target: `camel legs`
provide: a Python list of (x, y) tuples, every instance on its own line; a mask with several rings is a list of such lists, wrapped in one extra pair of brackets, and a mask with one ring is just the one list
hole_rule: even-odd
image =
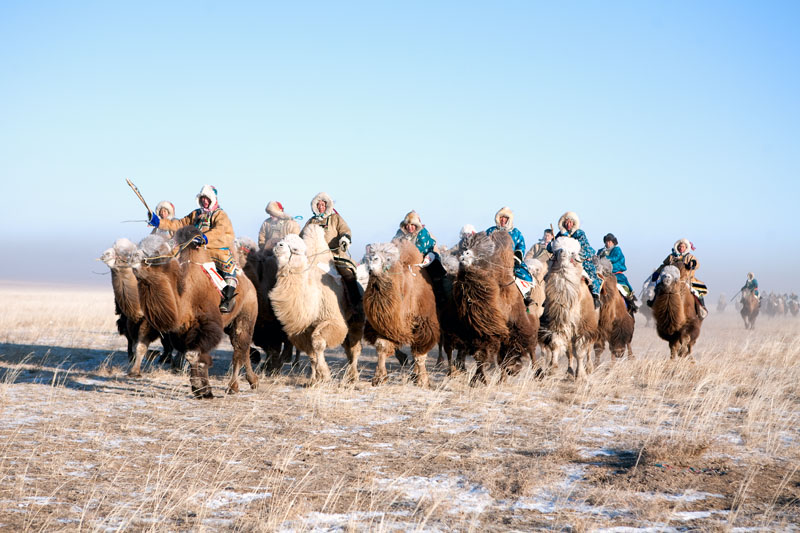
[(413, 376), (417, 385), (425, 388), (429, 387), (429, 379), (426, 367), (427, 353), (413, 353), (414, 359)]
[(321, 333), (321, 328), (318, 327), (311, 335), (311, 350), (308, 354), (311, 362), (312, 371), (311, 378), (312, 384), (331, 380), (330, 369), (324, 357), (324, 351), (327, 346), (327, 344)]
[(209, 353), (200, 353), (196, 351), (186, 351), (186, 360), (191, 364), (190, 375), (190, 383), (193, 394), (197, 398), (213, 398), (213, 394), (211, 388), (208, 377), (208, 368), (213, 364)]
[(143, 359), (147, 352), (147, 348), (151, 342), (157, 338), (158, 334), (149, 326), (147, 322), (143, 322), (136, 330), (136, 339), (134, 343), (133, 358), (131, 366), (128, 372), (129, 377), (137, 378), (141, 378), (141, 364)]
[(591, 358), (591, 344), (584, 339), (579, 338), (574, 340), (572, 346), (576, 362), (575, 371), (575, 378), (578, 380), (585, 379), (588, 373), (592, 372), (594, 368), (594, 365)]
[(240, 369), (244, 366), (247, 380), (252, 390), (258, 389), (258, 378), (253, 370), (250, 358), (250, 346), (251, 336), (238, 329), (243, 326), (236, 324), (231, 324), (232, 330), (232, 334), (229, 336), (233, 346), (232, 375), (225, 393), (239, 393), (238, 377)]
[(358, 382), (359, 378), (358, 365), (358, 360), (362, 349), (360, 332), (357, 327), (351, 329), (348, 333), (343, 345), (348, 359), (348, 367), (344, 377), (344, 381), (353, 383)]
[(389, 341), (384, 339), (380, 339), (376, 341), (375, 346), (377, 354), (377, 364), (374, 376), (371, 383), (375, 386), (383, 384), (388, 379), (388, 373), (386, 369), (386, 361), (388, 356), (394, 353), (395, 345)]

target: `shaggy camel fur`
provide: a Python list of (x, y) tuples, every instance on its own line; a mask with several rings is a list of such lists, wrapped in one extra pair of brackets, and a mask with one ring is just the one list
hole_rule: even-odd
[(740, 313), (744, 321), (745, 329), (754, 329), (755, 322), (759, 312), (759, 302), (753, 291), (750, 289), (743, 289), (742, 292), (741, 302), (742, 306)]
[(110, 269), (115, 302), (115, 311), (118, 316), (117, 325), (119, 333), (127, 338), (127, 351), (130, 368), (127, 375), (137, 378), (141, 376), (141, 364), (149, 345), (155, 340), (160, 338), (163, 346), (161, 361), (170, 360), (173, 369), (180, 369), (181, 357), (173, 359), (172, 355), (173, 349), (171, 341), (167, 335), (163, 336), (146, 321), (139, 302), (138, 284), (132, 270), (130, 261), (137, 249), (136, 244), (125, 238), (116, 240), (113, 247), (106, 250), (100, 258)]
[(332, 375), (323, 355), (326, 348), (340, 345), (344, 347), (349, 363), (345, 379), (351, 381), (358, 381), (358, 370), (357, 366), (364, 326), (364, 313), (348, 307), (343, 282), (337, 271), (322, 228), (316, 225), (310, 225), (305, 229), (303, 238), (293, 234), (288, 235), (275, 246), (274, 253), (278, 263), (277, 282), (269, 294), (275, 314), (293, 345), (308, 354), (311, 364), (311, 383), (329, 380)]
[(594, 368), (590, 356), (590, 350), (599, 337), (598, 323), (599, 317), (594, 307), (592, 296), (584, 276), (580, 259), (581, 247), (578, 241), (570, 237), (557, 237), (552, 246), (553, 254), (545, 280), (545, 307), (539, 331), (539, 339), (542, 344), (546, 368), (554, 368), (562, 354), (568, 357), (568, 372), (574, 375), (576, 379), (582, 379)]
[(699, 336), (702, 321), (697, 314), (695, 298), (690, 291), (689, 281), (691, 277), (690, 271), (670, 265), (663, 268), (657, 282), (655, 290), (655, 299), (652, 306), (658, 335), (669, 343), (671, 359), (690, 355), (694, 344)]
[(269, 293), (274, 287), (277, 279), (278, 263), (271, 246), (259, 250), (252, 241), (242, 239), (237, 241), (237, 252), (243, 266), (243, 271), (256, 288), (258, 304), (258, 313), (253, 334), (253, 343), (264, 351), (266, 356), (265, 367), (271, 374), (279, 372), (283, 364), (291, 362), (293, 347), (280, 322), (275, 315), (270, 298)]
[(406, 239), (389, 243), (379, 243), (370, 245), (367, 250), (366, 262), (370, 273), (369, 282), (364, 293), (363, 305), (367, 321), (370, 327), (365, 329), (365, 339), (376, 347), (378, 359), (373, 385), (381, 384), (387, 379), (386, 360), (399, 346), (410, 345), (414, 361), (413, 374), (418, 385), (425, 387), (429, 385), (426, 363), (428, 353), (440, 340), (440, 325), (437, 314), (436, 300), (429, 273), (421, 265), (423, 257), (414, 244)]
[(612, 355), (612, 361), (623, 356), (627, 347), (628, 357), (633, 358), (631, 343), (635, 324), (633, 316), (629, 313), (623, 297), (618, 288), (616, 277), (613, 273), (611, 262), (605, 258), (600, 259), (596, 255), (597, 271), (599, 278), (603, 280), (600, 297), (601, 305), (598, 324), (599, 330), (599, 337), (595, 343), (595, 364), (599, 364), (603, 352), (607, 343)]
[(227, 388), (228, 393), (238, 392), (238, 373), (244, 365), (247, 379), (252, 389), (257, 388), (258, 379), (251, 367), (249, 352), (257, 311), (257, 302), (255, 288), (246, 276), (239, 276), (235, 306), (231, 312), (223, 315), (219, 312), (220, 293), (201, 265), (212, 261), (208, 252), (192, 241), (202, 233), (193, 226), (186, 226), (178, 230), (174, 238), (181, 248), (176, 259), (169, 243), (156, 234), (143, 240), (133, 266), (139, 285), (139, 297), (145, 317), (158, 330), (170, 333), (179, 350), (185, 352), (187, 361), (191, 364), (190, 381), (193, 394), (199, 398), (213, 398), (207, 370), (213, 365), (210, 353), (219, 343), (224, 332), (228, 334), (233, 348), (232, 376)]
[(514, 268), (513, 243), (507, 231), (497, 231), (488, 236), (483, 233), (466, 236), (460, 243), (459, 270), (453, 285), (453, 299), (456, 312), (461, 324), (459, 334), (476, 360), (477, 367), (471, 383), (487, 382), (487, 373), (497, 374), (500, 367), (499, 380), (504, 379), (506, 373), (515, 374), (522, 368), (524, 359), (532, 360), (537, 340), (538, 316), (527, 312), (522, 296), (514, 282)]

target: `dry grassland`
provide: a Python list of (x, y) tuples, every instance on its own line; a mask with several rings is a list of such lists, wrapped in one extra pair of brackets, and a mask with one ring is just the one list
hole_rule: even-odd
[[(0, 287), (0, 529), (17, 531), (523, 531), (552, 529), (570, 531), (796, 530), (800, 515), (800, 320), (759, 318), (755, 332), (745, 332), (736, 314), (712, 315), (706, 320), (693, 361), (669, 362), (667, 345), (640, 322), (633, 341), (637, 358), (610, 364), (608, 355), (584, 384), (565, 378), (563, 361), (557, 374), (539, 381), (529, 372), (498, 386), (469, 388), (467, 376), (450, 377), (430, 366), (433, 388), (424, 391), (408, 382), (408, 370), (392, 366), (389, 384), (375, 389), (369, 383), (375, 364), (375, 351), (365, 347), (360, 382), (350, 387), (333, 384), (307, 389), (305, 369), (285, 369), (280, 377), (263, 376), (259, 389), (230, 397), (223, 394), (231, 353), (227, 343), (214, 353), (214, 401), (192, 400), (187, 376), (152, 367), (137, 381), (126, 376), (125, 341), (115, 333), (112, 291)], [(334, 371), (343, 367), (343, 352), (329, 354)]]

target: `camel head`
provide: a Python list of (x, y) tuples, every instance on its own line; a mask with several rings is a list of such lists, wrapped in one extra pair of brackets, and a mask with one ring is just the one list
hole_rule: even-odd
[(606, 258), (602, 258), (598, 256), (595, 256), (591, 259), (596, 266), (596, 270), (599, 276), (605, 277), (613, 273), (613, 267), (610, 261)]
[(580, 243), (574, 238), (561, 236), (557, 238), (553, 243), (552, 248), (553, 254), (551, 258), (550, 270), (560, 270), (577, 267), (581, 269), (581, 262), (580, 258), (581, 248)]
[[(172, 242), (159, 235), (149, 235), (140, 242), (136, 251), (131, 254), (130, 259), (131, 265), (135, 270), (141, 268), (142, 265), (153, 264), (166, 262), (173, 257), (172, 250)], [(148, 260), (154, 261), (152, 263)]]
[(677, 267), (670, 265), (664, 267), (658, 278), (657, 285), (663, 289), (672, 292), (677, 285), (677, 284), (681, 279), (681, 272)]
[(367, 246), (365, 261), (368, 269), (371, 275), (379, 275), (389, 270), (400, 258), (400, 252), (398, 247), (393, 243), (376, 243)]
[(477, 234), (466, 235), (459, 244), (459, 261), (462, 266), (466, 268), (470, 268), (480, 261), (484, 261), (492, 257), (495, 251), (495, 246), (494, 242), (489, 236), (484, 233), (475, 233)]
[(275, 245), (273, 252), (278, 262), (279, 269), (287, 265), (305, 267), (309, 261), (306, 256), (307, 246), (303, 239), (298, 235), (294, 234), (289, 234)]
[(133, 254), (136, 252), (137, 248), (133, 242), (125, 238), (121, 238), (114, 242), (113, 246), (105, 251), (103, 253), (99, 259), (105, 263), (110, 268), (122, 268), (130, 266)]

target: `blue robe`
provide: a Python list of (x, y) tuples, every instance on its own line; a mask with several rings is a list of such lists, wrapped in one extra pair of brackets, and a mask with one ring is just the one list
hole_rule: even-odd
[[(524, 258), (526, 245), (522, 233), (517, 228), (513, 228), (508, 232), (514, 245), (514, 252), (521, 252), (521, 255), (517, 254), (520, 257)], [(520, 263), (516, 263), (514, 270), (514, 276), (529, 282), (532, 282), (533, 278), (524, 261)], [(499, 229), (497, 226), (492, 226), (485, 231), (486, 235), (490, 235), (495, 231)]]
[(626, 268), (624, 255), (619, 246), (615, 245), (610, 251), (605, 247), (598, 251), (598, 256), (607, 258), (612, 263), (612, 270), (616, 277), (618, 283), (628, 287), (631, 293), (633, 293), (633, 289), (625, 275)]

